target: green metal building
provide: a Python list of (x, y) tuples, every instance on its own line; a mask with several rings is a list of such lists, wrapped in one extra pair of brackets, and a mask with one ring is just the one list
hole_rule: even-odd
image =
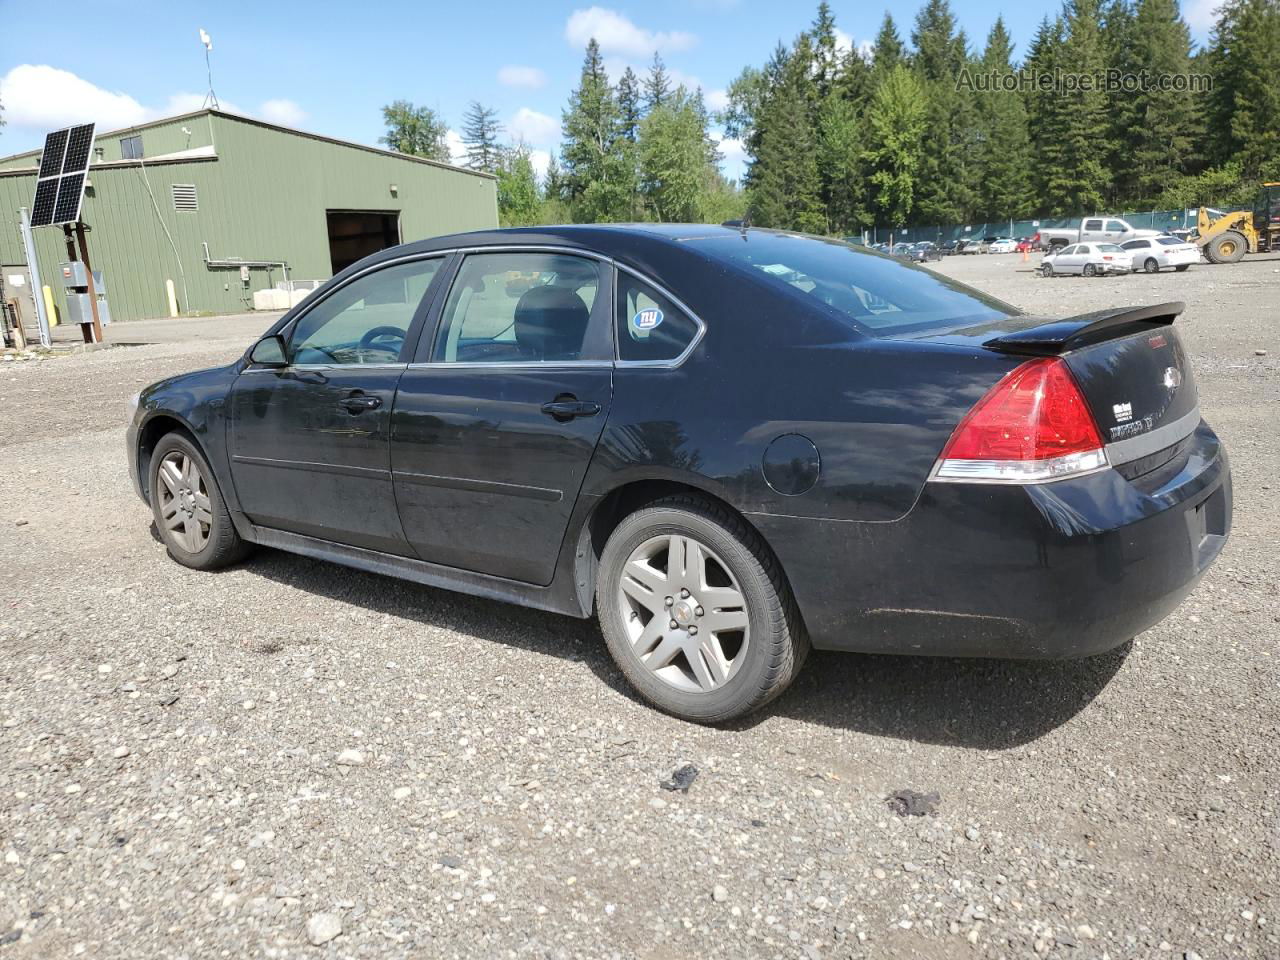
[[(496, 180), (489, 175), (213, 110), (205, 110), (97, 135), (81, 216), (90, 229), (88, 242), (91, 265), (104, 276), (112, 322), (171, 315), (167, 281), (172, 281), (178, 311), (183, 314), (231, 313), (252, 309), (254, 291), (275, 288), (280, 282), (324, 280), (362, 256), (401, 242), (497, 225)], [(18, 298), (26, 326), (35, 329), (33, 293), (19, 229), (19, 208), (31, 206), (40, 151), (0, 159), (0, 272), (4, 274), (6, 298)], [(57, 265), (69, 258), (60, 226), (33, 230), (41, 283), (52, 288), (59, 315), (64, 309), (62, 277)]]

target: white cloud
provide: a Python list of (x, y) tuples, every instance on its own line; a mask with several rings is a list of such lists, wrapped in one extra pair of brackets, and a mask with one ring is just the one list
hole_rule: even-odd
[(858, 44), (857, 50), (860, 56), (865, 60), (869, 62), (874, 58), (874, 42), (870, 40), (865, 40)]
[(544, 179), (549, 165), (551, 155), (549, 151), (535, 149), (529, 151), (529, 155), (530, 161), (539, 180)]
[(6, 121), (16, 127), (50, 130), (76, 123), (96, 122), (103, 128), (124, 127), (150, 120), (151, 113), (139, 101), (124, 93), (102, 89), (71, 72), (46, 65), (21, 64), (10, 69), (0, 81), (0, 97), (4, 104)]
[(499, 82), (505, 86), (520, 88), (535, 89), (544, 86), (547, 79), (545, 74), (540, 68), (518, 65), (505, 65), (499, 69), (497, 77)]
[(457, 165), (461, 165), (465, 164), (467, 157), (465, 145), (458, 131), (453, 129), (449, 129), (446, 136), (446, 140), (450, 153), (451, 162)]
[(853, 45), (853, 40), (851, 36), (837, 27), (834, 30), (835, 43), (837, 51), (842, 55), (851, 49)]
[(576, 48), (582, 48), (594, 37), (603, 51), (639, 57), (651, 56), (655, 51), (678, 51), (690, 49), (698, 41), (694, 35), (681, 31), (651, 31), (638, 26), (625, 16), (613, 10), (593, 6), (586, 9), (575, 10), (568, 19), (565, 29), (566, 40)]
[(554, 142), (560, 133), (560, 123), (552, 117), (523, 106), (505, 125), (513, 140), (521, 140), (530, 145), (545, 146)]
[(1223, 0), (1185, 0), (1183, 7), (1183, 14), (1193, 34), (1207, 37), (1216, 24), (1218, 11)]
[[(171, 94), (162, 106), (147, 106), (126, 93), (106, 90), (69, 71), (46, 65), (21, 64), (10, 69), (0, 80), (0, 96), (5, 106), (5, 118), (14, 128), (40, 133), (76, 123), (95, 122), (100, 132), (200, 110), (206, 105), (206, 94), (181, 91)], [(306, 112), (293, 100), (275, 98), (264, 101), (257, 110), (246, 110), (229, 101), (220, 101), (220, 108), (227, 112), (257, 117), (279, 124), (297, 126), (306, 119)]]
[(715, 89), (706, 93), (705, 98), (706, 103), (709, 109), (713, 111), (723, 111), (729, 104), (729, 96), (726, 90), (722, 89)]
[(721, 161), (720, 165), (723, 173), (727, 178), (740, 181), (745, 173), (747, 157), (743, 143), (740, 139), (725, 138), (721, 135), (718, 141), (718, 149), (721, 155)]
[(300, 126), (307, 118), (306, 112), (295, 102), (288, 99), (278, 98), (264, 101), (261, 105), (258, 112), (263, 119), (273, 123), (294, 127)]

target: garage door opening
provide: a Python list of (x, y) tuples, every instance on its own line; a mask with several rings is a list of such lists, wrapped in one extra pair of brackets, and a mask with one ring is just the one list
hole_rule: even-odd
[(364, 257), (400, 243), (398, 211), (362, 211), (326, 210), (332, 273), (337, 273)]

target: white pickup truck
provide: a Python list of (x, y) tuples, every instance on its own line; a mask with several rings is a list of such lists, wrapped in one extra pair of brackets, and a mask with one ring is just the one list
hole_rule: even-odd
[(1124, 220), (1113, 217), (1096, 216), (1083, 219), (1080, 229), (1067, 229), (1041, 228), (1037, 235), (1038, 243), (1046, 249), (1060, 248), (1079, 242), (1105, 242), (1117, 244), (1134, 239), (1155, 237), (1161, 235), (1161, 231), (1150, 229), (1136, 229)]

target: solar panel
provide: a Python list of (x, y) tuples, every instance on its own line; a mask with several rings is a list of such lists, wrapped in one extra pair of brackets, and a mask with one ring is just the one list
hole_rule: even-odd
[(47, 135), (41, 159), (35, 197), (33, 201), (31, 223), (33, 227), (76, 222), (79, 218), (84, 185), (87, 175), (95, 132), (94, 124), (84, 124), (55, 131)]

